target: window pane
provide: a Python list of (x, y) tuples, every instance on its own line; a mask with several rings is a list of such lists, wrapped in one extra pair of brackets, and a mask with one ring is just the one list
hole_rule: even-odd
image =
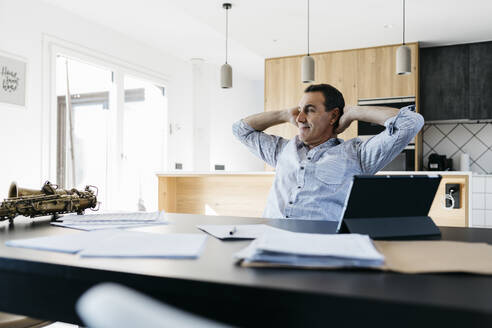
[(158, 196), (157, 189), (157, 180), (156, 173), (165, 169), (165, 137), (167, 113), (167, 99), (165, 95), (165, 88), (152, 83), (131, 77), (125, 76), (124, 80), (125, 92), (123, 135), (123, 152), (122, 179), (121, 184), (124, 191), (121, 207), (126, 210), (139, 210), (154, 211), (158, 209), (157, 200)]
[[(98, 200), (102, 202), (101, 208), (105, 208), (107, 197), (108, 152), (109, 142), (108, 126), (110, 117), (109, 112), (109, 94), (112, 83), (112, 71), (62, 56), (57, 56), (57, 76), (56, 80), (58, 105), (58, 154), (58, 183), (68, 189), (73, 188), (82, 189), (87, 185), (95, 185), (99, 190)], [(66, 94), (69, 93), (72, 107), (72, 117), (67, 104)], [(67, 72), (68, 74), (68, 87), (67, 91)]]

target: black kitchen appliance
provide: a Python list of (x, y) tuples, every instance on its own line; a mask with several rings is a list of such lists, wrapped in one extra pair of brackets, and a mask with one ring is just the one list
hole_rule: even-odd
[(447, 158), (446, 155), (440, 155), (436, 153), (434, 153), (429, 155), (428, 160), (428, 167), (427, 167), (429, 171), (446, 171), (453, 170), (453, 163), (451, 158)]

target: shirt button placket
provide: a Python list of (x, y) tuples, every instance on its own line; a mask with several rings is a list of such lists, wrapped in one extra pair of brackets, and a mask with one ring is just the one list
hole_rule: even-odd
[[(304, 180), (306, 168), (306, 163), (301, 162), (300, 165), (297, 177), (297, 193), (295, 190), (293, 193), (293, 197), (296, 198), (298, 193), (304, 184)], [(288, 206), (289, 210), (288, 213), (292, 216), (293, 208), (292, 206)], [(289, 205), (293, 205), (294, 204), (294, 200), (290, 200), (288, 203)], [(288, 216), (290, 215), (286, 215), (286, 218), (290, 217)]]

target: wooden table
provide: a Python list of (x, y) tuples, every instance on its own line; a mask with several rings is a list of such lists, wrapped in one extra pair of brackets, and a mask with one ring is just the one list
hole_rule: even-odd
[[(490, 326), (492, 322), (492, 277), (466, 274), (432, 274), (410, 275), (364, 270), (307, 270), (240, 267), (234, 263), (233, 254), (248, 245), (248, 241), (221, 241), (212, 237), (208, 237), (203, 253), (199, 259), (82, 259), (75, 255), (8, 247), (4, 246), (5, 240), (84, 232), (50, 226), (47, 220), (22, 219), (15, 219), (15, 226), (11, 227), (6, 222), (0, 223), (0, 310), (46, 319), (80, 323), (73, 306), (82, 293), (95, 284), (110, 281), (125, 285), (186, 310), (239, 326), (325, 326), (334, 325), (346, 327), (355, 326)], [(166, 214), (172, 224), (138, 229), (160, 233), (181, 232), (203, 233), (195, 228), (195, 224), (267, 223), (291, 230), (330, 233), (335, 229), (333, 222), (281, 220), (177, 214)], [(468, 228), (442, 228), (443, 239), (492, 243), (492, 230)]]

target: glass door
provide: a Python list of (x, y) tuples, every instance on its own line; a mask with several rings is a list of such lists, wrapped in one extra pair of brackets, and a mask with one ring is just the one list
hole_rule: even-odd
[(86, 185), (96, 186), (99, 190), (98, 200), (101, 204), (101, 209), (106, 207), (108, 195), (109, 147), (109, 134), (110, 114), (109, 99), (112, 82), (112, 71), (63, 56), (57, 56), (57, 76), (56, 80), (58, 113), (57, 150), (57, 184), (64, 188), (69, 189), (73, 188), (84, 189)]

